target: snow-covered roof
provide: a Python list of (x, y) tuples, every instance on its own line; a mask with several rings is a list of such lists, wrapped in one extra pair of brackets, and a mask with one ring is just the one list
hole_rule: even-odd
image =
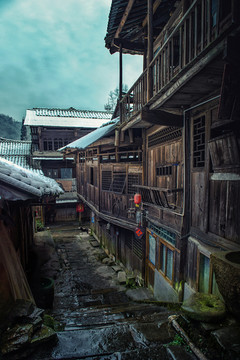
[(10, 199), (13, 200), (19, 200), (19, 193), (28, 194), (23, 198), (43, 197), (41, 196), (49, 195), (58, 196), (64, 192), (54, 179), (49, 178), (42, 175), (31, 170), (26, 169), (0, 157), (0, 198), (5, 198), (9, 192), (9, 187), (15, 189), (14, 195), (15, 194), (17, 195)]
[(37, 126), (59, 127), (88, 128), (97, 128), (111, 119), (112, 113), (104, 111), (97, 111), (77, 110), (72, 108), (68, 109), (57, 109), (37, 108), (26, 110), (26, 116), (24, 121), (24, 125)]
[(85, 149), (92, 144), (102, 138), (109, 134), (110, 132), (114, 130), (119, 122), (119, 118), (117, 118), (113, 120), (104, 125), (79, 139), (74, 141), (58, 150), (58, 151), (62, 151), (68, 148), (71, 149), (76, 149), (81, 150)]
[(29, 164), (31, 152), (31, 141), (23, 141), (17, 140), (7, 139), (0, 137), (0, 156), (16, 164), (25, 168), (30, 168), (30, 164)]

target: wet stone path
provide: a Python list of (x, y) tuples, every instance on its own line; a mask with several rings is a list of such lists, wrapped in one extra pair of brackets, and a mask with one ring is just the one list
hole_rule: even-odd
[(157, 305), (131, 301), (126, 294), (126, 287), (119, 284), (117, 274), (110, 260), (106, 265), (103, 259), (107, 257), (94, 238), (86, 232), (69, 226), (55, 226), (50, 228), (52, 243), (54, 247), (50, 259), (41, 269), (41, 274), (55, 278), (55, 291), (53, 308), (50, 313), (54, 319), (64, 325), (63, 330), (57, 332), (58, 341), (54, 344), (43, 346), (35, 351), (29, 359), (38, 360), (99, 359), (104, 360), (147, 359), (151, 360), (160, 359), (197, 359), (191, 354), (178, 347), (179, 355), (174, 354), (176, 348), (165, 346), (174, 340), (175, 332), (169, 324), (168, 317), (175, 313)]

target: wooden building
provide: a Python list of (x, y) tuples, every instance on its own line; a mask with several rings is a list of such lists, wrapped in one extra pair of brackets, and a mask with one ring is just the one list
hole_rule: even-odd
[(35, 218), (34, 209), (34, 205), (38, 204), (40, 205), (47, 201), (51, 198), (52, 202), (56, 196), (60, 195), (63, 191), (55, 181), (37, 173), (33, 170), (27, 169), (5, 159), (0, 156), (0, 316), (1, 320), (9, 310), (11, 303), (18, 299), (22, 299), (29, 300), (34, 303), (33, 297), (28, 283), (27, 274), (30, 264), (30, 250), (33, 244), (33, 236), (35, 229), (34, 222)]
[(121, 146), (116, 146), (115, 132), (119, 126), (119, 117), (102, 126), (91, 133), (69, 144), (63, 148), (66, 156), (74, 155), (76, 159), (77, 185), (79, 198), (85, 206), (85, 212), (90, 211), (89, 215), (91, 223), (91, 227), (100, 240), (102, 245), (108, 253), (115, 257), (115, 259), (121, 262), (130, 270), (135, 270), (138, 275), (142, 276), (144, 269), (144, 246), (141, 239), (137, 240), (134, 236), (134, 232), (136, 227), (135, 214), (135, 210), (133, 204), (133, 197), (136, 190), (133, 185), (137, 185), (142, 183), (142, 144), (141, 131), (135, 130), (121, 142)]
[(77, 196), (75, 164), (73, 157), (63, 157), (63, 155), (56, 150), (67, 144), (87, 134), (106, 122), (111, 118), (111, 113), (100, 111), (89, 111), (77, 110), (73, 108), (65, 109), (49, 109), (36, 108), (26, 111), (24, 125), (30, 127), (32, 141), (33, 157), (32, 157), (34, 166), (42, 169), (45, 176), (52, 178), (62, 185), (65, 192), (57, 200), (55, 208), (49, 207), (47, 212), (46, 221), (54, 221), (75, 220), (77, 217), (76, 206), (78, 198)]
[[(77, 163), (78, 193), (91, 210), (94, 231), (111, 253), (129, 268), (143, 276), (147, 285), (153, 289), (155, 296), (164, 301), (177, 301), (188, 297), (194, 292), (219, 293), (210, 257), (217, 250), (240, 250), (240, 244), (240, 190), (240, 125), (240, 80), (238, 47), (240, 36), (240, 10), (238, 1), (208, 0), (154, 0), (112, 0), (105, 43), (111, 54), (119, 51), (119, 88), (122, 89), (122, 58), (124, 53), (143, 55), (143, 72), (125, 96), (120, 93), (118, 114), (120, 119), (111, 132), (97, 140), (84, 146), (74, 143), (65, 148), (66, 156), (75, 153)], [(140, 211), (134, 210), (133, 197), (136, 192), (140, 192), (142, 199)], [(146, 235), (139, 239), (135, 231), (139, 223)]]

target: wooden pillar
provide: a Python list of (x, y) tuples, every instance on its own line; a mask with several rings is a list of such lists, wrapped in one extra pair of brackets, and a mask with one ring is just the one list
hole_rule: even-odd
[(120, 123), (122, 123), (122, 102), (121, 104), (122, 96), (122, 86), (123, 82), (122, 80), (123, 76), (122, 65), (122, 43), (120, 43), (119, 58), (119, 109), (120, 119)]
[(147, 32), (145, 27), (144, 34), (144, 50), (143, 65), (143, 72), (147, 67), (147, 47), (148, 49), (147, 40)]
[(100, 209), (101, 203), (101, 179), (100, 162), (100, 146), (98, 146), (97, 149), (97, 179), (98, 195), (98, 211), (101, 211), (101, 207)]
[(142, 146), (142, 183), (143, 185), (147, 185), (147, 176), (146, 159), (146, 129), (142, 129), (142, 137), (143, 141)]
[(148, 101), (152, 98), (153, 92), (153, 87), (152, 70), (149, 66), (153, 58), (153, 0), (148, 0), (148, 12), (147, 16), (148, 20), (148, 40), (147, 59), (148, 70), (147, 83), (147, 101)]

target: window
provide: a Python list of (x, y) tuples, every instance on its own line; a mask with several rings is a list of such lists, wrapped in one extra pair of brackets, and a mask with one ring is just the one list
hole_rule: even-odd
[[(178, 251), (175, 246), (164, 240), (164, 238), (159, 236), (160, 232), (164, 237), (165, 231), (166, 231), (166, 238), (171, 239), (175, 245), (175, 234), (170, 232), (160, 227), (159, 234), (156, 233), (148, 229), (147, 246), (148, 261), (153, 265), (170, 284), (173, 284), (174, 278), (174, 259), (175, 261), (174, 251)], [(173, 240), (174, 237), (174, 242)]]
[(164, 240), (165, 240), (175, 246), (176, 242), (176, 234), (165, 229), (165, 228), (157, 226), (150, 222), (149, 221), (148, 227), (158, 235)]
[(208, 293), (209, 289), (209, 282), (210, 264), (210, 259), (202, 254), (200, 252), (199, 267), (199, 282), (198, 289), (199, 287), (199, 292)]
[(216, 26), (217, 20), (217, 12), (218, 4), (218, 0), (212, 0), (211, 5), (211, 11), (212, 25), (213, 27)]
[(43, 141), (43, 145), (44, 151), (53, 150), (53, 148), (52, 139), (48, 138), (47, 140), (46, 137)]
[(114, 193), (118, 193), (122, 194), (124, 190), (126, 181), (126, 173), (113, 173), (113, 179), (112, 183), (110, 187), (110, 190), (114, 192)]
[(89, 183), (93, 185), (94, 185), (94, 171), (93, 167), (90, 167), (89, 170)]
[(204, 167), (205, 165), (205, 116), (203, 116), (193, 120), (193, 166), (194, 168), (199, 167)]
[(204, 293), (211, 293), (216, 295), (220, 297), (221, 299), (221, 295), (218, 288), (215, 277), (215, 273), (213, 271), (211, 263), (209, 257), (204, 255), (203, 253), (199, 252), (198, 255), (198, 286), (197, 291)]
[(156, 240), (154, 236), (153, 235), (149, 235), (149, 244), (148, 255), (148, 259), (154, 266), (156, 263)]
[(58, 178), (58, 169), (48, 169), (44, 170), (45, 177), (46, 176), (52, 178)]
[(64, 179), (72, 179), (72, 168), (61, 168), (61, 178)]
[(173, 276), (174, 256), (174, 248), (170, 245), (163, 241), (161, 240), (163, 239), (159, 238), (160, 249), (159, 264), (159, 268), (162, 274), (168, 279), (172, 282), (173, 280)]
[(169, 166), (162, 166), (156, 167), (156, 175), (159, 176), (167, 176), (172, 175), (172, 167), (171, 165)]
[(148, 147), (150, 147), (164, 143), (168, 141), (174, 140), (180, 138), (182, 135), (182, 130), (178, 128), (174, 127), (168, 127), (153, 134), (148, 137)]
[(110, 189), (111, 184), (112, 180), (112, 171), (102, 171), (102, 190), (107, 191), (111, 190)]
[(128, 194), (132, 194), (132, 195), (136, 193), (137, 188), (134, 186), (132, 185), (141, 185), (141, 174), (128, 174)]
[(139, 259), (143, 259), (144, 251), (143, 252), (144, 246), (143, 239), (135, 239), (134, 237), (133, 246), (133, 252)]
[(63, 142), (61, 138), (57, 139), (56, 137), (54, 140), (54, 150), (57, 150), (63, 146)]
[(90, 167), (89, 170), (89, 184), (96, 186), (97, 186), (97, 169), (93, 168), (95, 167)]

